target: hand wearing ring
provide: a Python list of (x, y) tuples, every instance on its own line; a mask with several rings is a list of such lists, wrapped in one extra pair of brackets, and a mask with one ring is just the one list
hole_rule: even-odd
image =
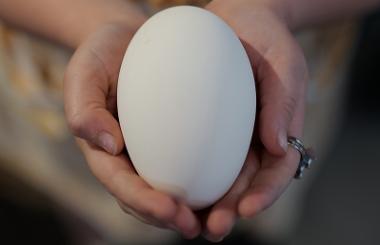
[[(233, 225), (239, 217), (251, 218), (272, 205), (284, 191), (297, 174), (300, 163), (300, 156), (299, 151), (293, 150), (294, 145), (288, 144), (288, 135), (300, 137), (303, 131), (305, 104), (305, 94), (308, 77), (307, 67), (302, 51), (281, 18), (276, 18), (276, 13), (271, 11), (271, 7), (266, 5), (266, 1), (244, 1), (214, 0), (206, 8), (226, 21), (238, 35), (244, 46), (251, 61), (255, 76), (258, 108), (253, 143), (250, 149), (244, 166), (239, 176), (228, 193), (214, 205), (203, 219), (206, 237), (213, 241), (218, 241), (229, 233)], [(297, 145), (301, 151), (302, 145)], [(271, 31), (267, 28), (270, 23)]]

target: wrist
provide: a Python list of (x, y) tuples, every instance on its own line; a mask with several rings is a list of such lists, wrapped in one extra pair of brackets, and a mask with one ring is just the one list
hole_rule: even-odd
[(129, 34), (133, 33), (137, 30), (140, 25), (132, 25), (128, 19), (118, 18), (106, 18), (108, 19), (99, 20), (96, 22), (86, 26), (86, 28), (79, 31), (78, 35), (74, 37), (74, 39), (69, 41), (69, 46), (75, 49), (98, 33), (105, 31), (110, 30), (114, 33), (119, 33), (122, 39), (124, 34)]
[[(113, 28), (116, 30), (120, 30), (120, 33), (131, 33), (136, 31), (146, 19), (146, 17), (140, 9), (126, 1), (98, 1), (99, 4), (94, 4), (85, 10), (86, 11), (79, 16), (77, 12), (67, 16), (60, 29), (61, 36), (59, 41), (68, 46), (75, 49), (93, 34), (105, 28)], [(93, 2), (97, 3), (97, 1)]]
[(206, 8), (212, 11), (224, 15), (221, 13), (234, 13), (238, 16), (244, 14), (248, 15), (263, 16), (266, 18), (269, 16), (276, 21), (280, 22), (290, 30), (296, 29), (296, 26), (294, 22), (292, 6), (294, 5), (293, 0), (229, 0), (213, 0)]
[(287, 26), (289, 30), (293, 31), (297, 29), (298, 27), (297, 23), (295, 23), (294, 13), (293, 9), (294, 1), (292, 0), (253, 0), (252, 3), (253, 4), (257, 6), (263, 7), (268, 10), (285, 25)]

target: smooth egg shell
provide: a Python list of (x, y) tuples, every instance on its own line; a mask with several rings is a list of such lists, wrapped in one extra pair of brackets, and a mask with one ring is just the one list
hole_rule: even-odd
[(254, 77), (248, 57), (238, 37), (226, 23), (214, 14), (196, 7), (183, 6), (167, 9), (153, 16), (138, 30), (129, 45), (121, 67), (118, 85), (118, 116), (128, 152), (135, 169), (142, 178), (154, 188), (167, 193), (179, 200), (186, 202), (193, 209), (205, 208), (218, 200), (229, 190), (239, 173), (246, 158), (253, 131), (256, 107)]

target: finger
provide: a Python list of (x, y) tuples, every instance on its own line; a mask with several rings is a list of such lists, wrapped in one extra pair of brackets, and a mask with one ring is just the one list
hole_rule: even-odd
[[(253, 180), (250, 187), (240, 200), (238, 207), (238, 212), (241, 217), (252, 217), (272, 205), (283, 192), (292, 180), (294, 176), (300, 160), (300, 153), (291, 147), (289, 147), (285, 156), (281, 157), (274, 156), (264, 151), (261, 161), (261, 166)], [(295, 110), (295, 115), (290, 125), (289, 134), (299, 138), (301, 134), (302, 136), (304, 108), (304, 102), (302, 99)]]
[(252, 179), (256, 172), (258, 168), (259, 164), (258, 159), (254, 155), (254, 154), (251, 150), (248, 154), (246, 161), (237, 179), (227, 194), (212, 207), (206, 220), (204, 235), (207, 240), (214, 242), (218, 242), (222, 240), (230, 233), (238, 215), (237, 212), (237, 208), (240, 196), (246, 191), (250, 184)]
[(70, 62), (65, 75), (64, 89), (65, 111), (69, 126), (75, 135), (81, 138), (85, 139), (107, 151), (109, 153), (115, 155), (121, 152), (124, 147), (124, 143), (120, 128), (117, 121), (109, 110), (113, 110), (113, 113), (116, 113), (116, 85), (112, 85), (116, 81), (110, 81), (106, 71), (102, 62), (95, 53), (92, 52), (88, 49), (84, 48), (77, 51)]
[(279, 156), (283, 156), (287, 150), (287, 138), (290, 125), (294, 117), (297, 106), (304, 97), (307, 79), (306, 68), (303, 56), (297, 48), (289, 48), (291, 52), (282, 52), (282, 57), (273, 58), (269, 55), (268, 60), (263, 58), (258, 68), (259, 74), (259, 82), (258, 87), (260, 95), (260, 100), (259, 129), (260, 139), (269, 153)]
[(164, 223), (169, 223), (173, 222), (177, 212), (177, 205), (173, 199), (163, 193), (154, 190), (136, 174), (128, 159), (124, 155), (112, 156), (101, 150), (92, 146), (86, 141), (78, 139), (78, 142), (84, 154), (90, 168), (93, 173), (112, 194), (125, 205), (127, 206), (142, 216), (147, 216)]
[(201, 226), (200, 222), (194, 213), (187, 205), (180, 203), (178, 207), (177, 214), (175, 218), (175, 229), (181, 232), (183, 236), (187, 239), (192, 239), (196, 237), (200, 234), (201, 230)]
[(200, 224), (195, 215), (189, 207), (183, 204), (178, 204), (177, 212), (175, 217), (173, 223), (164, 223), (160, 220), (158, 220), (148, 215), (140, 214), (136, 212), (132, 209), (120, 201), (118, 201), (119, 205), (122, 209), (122, 210), (138, 219), (139, 220), (144, 223), (155, 226), (160, 228), (171, 229), (179, 232), (187, 239), (192, 239), (196, 237), (200, 234)]
[[(261, 102), (262, 106), (261, 111), (259, 117), (259, 132), (261, 141), (265, 147), (270, 153), (278, 156), (282, 155), (286, 152), (287, 148), (287, 133), (290, 121), (293, 116), (295, 104), (295, 99), (288, 95), (281, 94), (276, 97), (271, 97), (274, 95), (265, 95), (269, 97), (276, 98), (276, 101), (268, 102)], [(274, 94), (274, 91), (270, 92)]]
[(145, 215), (140, 214), (135, 211), (129, 207), (125, 205), (122, 201), (117, 199), (117, 202), (122, 210), (126, 213), (133, 216), (140, 221), (146, 224), (158, 227), (159, 228), (167, 228), (166, 226), (167, 224), (162, 223), (162, 221), (157, 220), (152, 217)]
[(165, 194), (152, 189), (148, 184), (139, 177), (128, 159), (124, 155), (114, 156), (110, 155), (98, 149), (91, 146), (84, 140), (78, 139), (79, 144), (93, 173), (119, 201), (124, 211), (134, 216), (145, 223), (154, 225), (161, 228), (170, 228), (179, 231), (186, 237), (191, 238), (199, 234), (200, 226), (199, 222), (196, 218), (194, 213), (186, 206), (182, 204), (177, 204), (172, 198)]

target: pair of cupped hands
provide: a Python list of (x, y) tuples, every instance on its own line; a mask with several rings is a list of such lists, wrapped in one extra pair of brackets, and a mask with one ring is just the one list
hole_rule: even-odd
[[(192, 211), (186, 204), (178, 202), (166, 194), (153, 189), (139, 177), (125, 151), (125, 146), (117, 117), (116, 93), (119, 69), (129, 41), (139, 26), (132, 27), (127, 23), (117, 22), (104, 24), (85, 39), (76, 50), (67, 68), (64, 85), (65, 109), (69, 126), (74, 134), (91, 170), (96, 177), (116, 199), (122, 209), (127, 213), (146, 223), (159, 227), (176, 230), (186, 238), (191, 239), (201, 234), (207, 239), (215, 242), (221, 240), (230, 233), (238, 218), (252, 218), (259, 213), (273, 204), (284, 191), (293, 178), (299, 162), (299, 154), (287, 146), (287, 136), (302, 137), (305, 102), (305, 90), (308, 77), (306, 63), (302, 52), (290, 31), (285, 14), (269, 5), (257, 4), (253, 1), (245, 0), (232, 1), (228, 0), (214, 0), (205, 8), (225, 20), (239, 36), (249, 56), (255, 76), (258, 102), (256, 125), (249, 153), (239, 176), (227, 194), (210, 208), (197, 212)], [(145, 16), (140, 24), (144, 22)]]

